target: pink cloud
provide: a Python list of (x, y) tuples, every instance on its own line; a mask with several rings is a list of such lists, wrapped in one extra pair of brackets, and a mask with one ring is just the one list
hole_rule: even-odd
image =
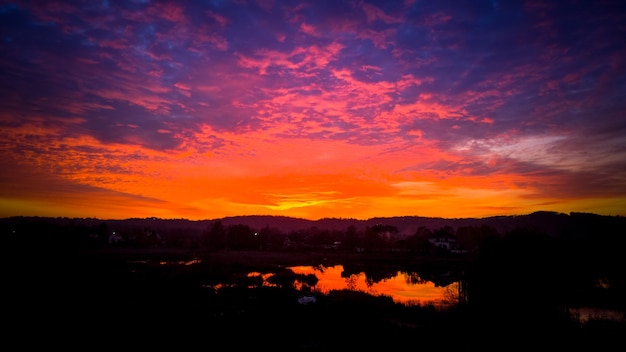
[(394, 39), (396, 35), (396, 29), (388, 29), (380, 31), (372, 30), (366, 30), (357, 32), (357, 37), (365, 39), (371, 40), (377, 48), (384, 49), (394, 44)]
[(420, 22), (423, 25), (427, 27), (433, 27), (444, 24), (448, 22), (452, 19), (452, 16), (448, 14), (441, 12), (437, 12), (432, 14), (427, 14), (423, 16)]
[(209, 10), (210, 11), (205, 11), (206, 15), (214, 21), (221, 27), (223, 27), (229, 22), (227, 18), (221, 15)]
[(176, 3), (160, 2), (150, 6), (147, 10), (147, 14), (151, 16), (157, 16), (161, 18), (165, 19), (171, 22), (186, 22), (186, 17), (184, 13), (184, 8)]
[(90, 40), (94, 42), (95, 42), (100, 46), (104, 48), (109, 48), (117, 50), (128, 50), (131, 46), (127, 39), (123, 38), (116, 38), (118, 39), (105, 40), (101, 40), (99, 41), (95, 39)]
[(377, 7), (373, 5), (365, 3), (360, 4), (361, 9), (365, 12), (366, 16), (367, 22), (381, 21), (388, 24), (398, 23), (402, 22), (403, 19), (388, 15), (383, 11)]
[(189, 85), (182, 83), (178, 82), (174, 84), (174, 88), (175, 87), (182, 90), (191, 90), (191, 87)]
[(320, 37), (320, 34), (317, 32), (315, 27), (311, 25), (305, 24), (307, 23), (302, 23), (300, 26), (300, 31), (302, 31), (304, 33), (314, 37)]
[(302, 73), (294, 72), (302, 69), (306, 72), (315, 71), (326, 67), (330, 61), (336, 58), (337, 54), (344, 46), (336, 42), (331, 44), (323, 47), (316, 45), (305, 47), (297, 47), (288, 53), (274, 50), (260, 50), (255, 53), (254, 57), (250, 57), (242, 54), (237, 55), (239, 66), (246, 68), (256, 68), (261, 75), (268, 74), (268, 69), (272, 67), (289, 70), (295, 75), (299, 75)]

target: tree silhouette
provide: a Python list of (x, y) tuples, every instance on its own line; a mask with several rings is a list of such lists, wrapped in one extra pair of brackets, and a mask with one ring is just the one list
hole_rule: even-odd
[(227, 239), (228, 247), (234, 249), (246, 249), (259, 248), (258, 234), (253, 231), (248, 225), (240, 224), (236, 224), (230, 226), (227, 233)]
[(226, 247), (226, 231), (221, 221), (217, 220), (210, 225), (208, 230), (203, 234), (203, 244), (208, 247), (212, 249), (222, 249)]
[(420, 226), (416, 231), (416, 233), (412, 235), (407, 238), (406, 243), (409, 249), (413, 252), (421, 254), (429, 254), (433, 245), (429, 241), (429, 239), (432, 235), (432, 231), (424, 226)]

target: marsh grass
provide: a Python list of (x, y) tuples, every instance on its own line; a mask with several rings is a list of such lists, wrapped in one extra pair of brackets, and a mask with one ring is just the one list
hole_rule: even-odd
[[(528, 347), (549, 344), (562, 348), (594, 344), (600, 346), (621, 341), (626, 332), (624, 320), (592, 319), (583, 324), (566, 312), (555, 308), (503, 299), (494, 304), (488, 302), (455, 304), (443, 309), (430, 305), (405, 305), (396, 303), (389, 297), (348, 290), (332, 290), (325, 294), (315, 291), (306, 291), (317, 298), (315, 304), (301, 305), (298, 300), (304, 293), (291, 285), (296, 280), (315, 280), (287, 271), (286, 267), (300, 265), (334, 265), (368, 260), (367, 256), (333, 255), (326, 253), (209, 252), (205, 253), (174, 251), (124, 251), (40, 252), (28, 262), (12, 262), (13, 274), (4, 278), (10, 300), (5, 302), (4, 318), (12, 324), (9, 331), (48, 337), (50, 342), (67, 347), (78, 343), (77, 336), (90, 339), (91, 344), (165, 347), (167, 342), (182, 345), (227, 346), (231, 348), (272, 347), (276, 350), (333, 350), (340, 349), (403, 348), (407, 346), (437, 346), (441, 349), (498, 347), (502, 337)], [(277, 272), (272, 287), (260, 285), (259, 278), (246, 276), (251, 271)], [(374, 256), (375, 265), (400, 265)], [(440, 258), (434, 262), (424, 261), (425, 265), (442, 265)], [(26, 253), (12, 253), (16, 260)], [(217, 290), (211, 285), (226, 283)], [(407, 266), (416, 265), (415, 258)]]

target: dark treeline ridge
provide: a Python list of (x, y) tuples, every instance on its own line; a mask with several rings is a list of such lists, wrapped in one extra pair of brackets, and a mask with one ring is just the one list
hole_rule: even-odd
[(487, 227), (501, 234), (522, 228), (552, 236), (583, 237), (592, 234), (598, 236), (598, 232), (607, 233), (622, 233), (626, 227), (626, 218), (621, 216), (612, 216), (573, 212), (569, 214), (546, 211), (540, 211), (525, 215), (498, 216), (481, 218), (445, 218), (410, 216), (384, 217), (361, 220), (346, 218), (325, 218), (317, 220), (311, 220), (282, 216), (237, 216), (203, 220), (144, 218), (110, 219), (22, 216), (0, 218), (0, 230), (5, 236), (9, 236), (21, 226), (32, 227), (38, 224), (52, 225), (91, 232), (91, 234), (101, 234), (104, 230), (128, 232), (147, 229), (174, 236), (198, 236), (218, 222), (225, 227), (244, 225), (255, 231), (270, 228), (273, 232), (285, 235), (297, 232), (316, 231), (343, 232), (350, 228), (360, 232), (376, 226), (388, 226), (394, 228), (394, 236), (402, 239), (414, 235), (421, 227), (433, 231), (444, 228), (454, 231), (467, 228)]
[[(314, 350), (335, 347), (400, 347), (414, 341), (442, 348), (498, 347), (504, 337), (529, 346), (547, 342), (555, 347), (608, 346), (624, 337), (626, 322), (597, 320), (583, 324), (568, 314), (568, 308), (589, 307), (626, 311), (626, 257), (624, 253), (626, 222), (623, 217), (578, 213), (539, 212), (527, 215), (479, 219), (445, 219), (410, 217), (380, 218), (366, 220), (324, 219), (316, 221), (270, 216), (237, 217), (198, 221), (156, 218), (115, 220), (72, 218), (16, 217), (0, 219), (0, 233), (4, 244), (1, 251), (5, 298), (3, 313), (13, 332), (40, 334), (55, 332), (54, 341), (66, 345), (79, 333), (101, 343), (118, 341), (121, 336), (145, 343), (168, 339), (210, 343), (211, 339), (237, 347), (272, 346)], [(205, 288), (207, 281), (243, 280), (234, 274), (269, 264), (295, 265), (346, 264), (345, 270), (357, 272), (362, 269), (379, 281), (398, 268), (423, 267), (424, 263), (453, 264), (464, 281), (464, 300), (448, 311), (436, 311), (431, 307), (400, 307), (384, 297), (374, 297), (352, 292), (335, 292), (318, 298), (317, 305), (304, 307), (294, 303), (299, 293), (288, 285), (282, 289), (263, 287), (240, 289), (231, 286), (210, 294)], [(174, 267), (162, 264), (143, 265), (151, 259), (200, 259), (196, 265)], [(235, 334), (249, 338), (226, 338)]]

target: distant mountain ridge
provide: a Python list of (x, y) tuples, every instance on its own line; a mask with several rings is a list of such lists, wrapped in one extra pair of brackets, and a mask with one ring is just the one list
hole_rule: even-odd
[(519, 228), (530, 229), (553, 236), (557, 236), (565, 233), (574, 234), (592, 231), (599, 231), (610, 232), (619, 231), (626, 235), (626, 217), (573, 212), (569, 214), (546, 211), (539, 211), (529, 214), (486, 217), (482, 218), (447, 218), (412, 216), (378, 217), (362, 220), (346, 218), (324, 218), (317, 220), (311, 220), (293, 217), (268, 215), (255, 215), (235, 216), (203, 220), (144, 218), (133, 218), (117, 220), (112, 220), (89, 218), (56, 218), (34, 217), (15, 217), (0, 219), (1, 223), (36, 220), (45, 220), (60, 223), (66, 223), (92, 225), (102, 223), (113, 225), (147, 227), (163, 229), (186, 228), (202, 231), (208, 229), (214, 222), (219, 221), (225, 226), (240, 225), (246, 225), (257, 230), (267, 227), (280, 230), (284, 233), (310, 229), (315, 227), (321, 230), (344, 231), (353, 226), (360, 231), (378, 224), (394, 226), (398, 229), (398, 236), (403, 237), (412, 235), (422, 226), (432, 230), (449, 227), (456, 231), (459, 227), (472, 227), (489, 226), (502, 234)]
[(265, 227), (277, 228), (285, 232), (294, 231), (315, 227), (328, 230), (345, 230), (350, 226), (354, 226), (358, 231), (378, 224), (396, 226), (401, 237), (413, 235), (419, 227), (424, 227), (434, 230), (449, 226), (455, 231), (460, 227), (479, 227), (485, 225), (493, 228), (502, 234), (520, 228), (528, 229), (554, 236), (567, 232), (571, 233), (585, 231), (615, 231), (619, 229), (626, 232), (626, 218), (618, 216), (611, 216), (573, 212), (569, 214), (546, 211), (540, 211), (529, 214), (486, 217), (482, 218), (447, 218), (412, 216), (384, 217), (377, 217), (364, 220), (336, 218), (324, 218), (317, 220), (311, 220), (280, 216), (237, 216), (218, 219), (225, 225), (244, 224), (257, 229)]

